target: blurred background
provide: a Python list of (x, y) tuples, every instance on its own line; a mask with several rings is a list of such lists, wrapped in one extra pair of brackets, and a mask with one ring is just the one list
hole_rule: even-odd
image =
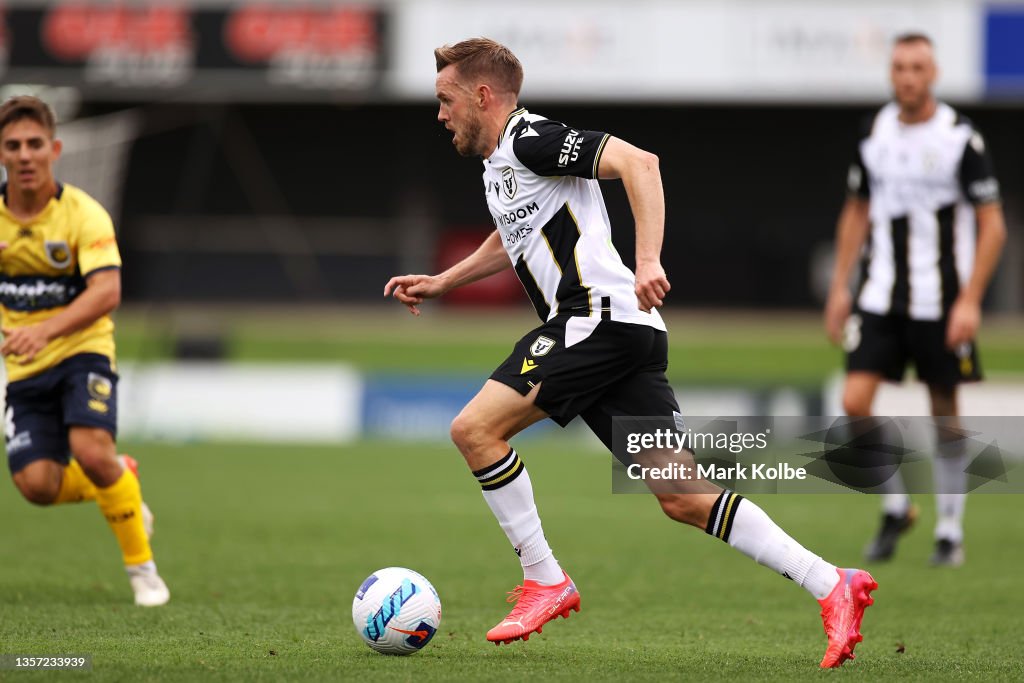
[[(987, 300), (980, 351), (991, 382), (967, 390), (965, 409), (976, 414), (1024, 414), (1024, 5), (963, 0), (877, 2), (784, 0), (589, 2), (420, 0), (364, 2), (96, 1), (0, 2), (0, 67), (4, 95), (34, 91), (56, 107), (66, 151), (58, 175), (94, 194), (114, 215), (124, 262), (124, 303), (117, 319), (122, 381), (122, 432), (133, 439), (255, 439), (339, 442), (374, 436), (445, 439), (449, 420), (536, 320), (511, 270), (427, 306), (420, 320), (380, 294), (394, 273), (439, 271), (470, 252), (492, 229), (480, 185), (478, 162), (458, 157), (435, 116), (433, 47), (476, 35), (506, 43), (525, 65), (522, 105), (573, 126), (606, 131), (660, 155), (669, 211), (662, 260), (674, 286), (666, 308), (672, 340), (670, 376), (689, 414), (837, 414), (836, 390), (842, 355), (825, 340), (819, 316), (831, 268), (832, 239), (860, 120), (887, 101), (890, 39), (911, 29), (934, 39), (940, 72), (937, 94), (969, 116), (985, 135), (1003, 188), (1009, 240)], [(633, 222), (621, 183), (603, 183), (618, 250), (631, 266)], [(882, 394), (879, 412), (910, 414), (925, 411), (924, 391), (912, 386)]]

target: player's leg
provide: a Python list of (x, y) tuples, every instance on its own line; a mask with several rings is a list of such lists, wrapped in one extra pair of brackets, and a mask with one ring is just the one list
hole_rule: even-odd
[(165, 604), (169, 599), (169, 590), (157, 571), (144, 521), (142, 494), (138, 477), (130, 468), (124, 467), (116, 452), (116, 446), (110, 432), (103, 428), (77, 425), (69, 428), (69, 438), (72, 454), (96, 488), (96, 502), (117, 540), (135, 597), (136, 605), (155, 606)]
[(963, 540), (963, 518), (966, 502), (966, 478), (967, 456), (965, 448), (967, 442), (960, 429), (958, 395), (958, 383), (981, 380), (981, 372), (976, 345), (968, 342), (955, 350), (948, 349), (945, 343), (946, 321), (917, 321), (912, 329), (914, 358), (918, 376), (928, 385), (932, 414), (936, 419), (936, 456), (934, 460), (934, 481), (936, 488), (937, 520), (935, 531), (935, 548), (930, 561), (934, 566), (959, 566), (964, 561)]
[[(900, 318), (862, 313), (851, 316), (844, 331), (844, 345), (847, 373), (843, 393), (843, 407), (846, 414), (852, 417), (867, 417), (872, 415), (872, 404), (882, 380), (901, 381), (910, 355), (907, 338), (907, 321)], [(879, 529), (863, 551), (867, 561), (885, 561), (893, 556), (900, 536), (911, 528), (917, 516), (917, 510), (912, 504), (901, 475), (898, 471), (881, 484), (882, 516)]]
[(563, 579), (561, 571), (544, 537), (541, 521), (535, 504), (531, 481), (524, 462), (508, 442), (510, 438), (530, 425), (548, 416), (533, 404), (537, 389), (524, 397), (511, 388), (493, 380), (488, 380), (477, 395), (466, 405), (451, 425), (451, 437), (481, 486), (484, 498), (522, 563), (525, 578), (548, 584), (560, 583)]
[[(60, 459), (53, 459), (46, 457), (30, 462), (11, 475), (16, 487), (29, 502), (43, 506), (94, 501), (96, 497), (96, 487), (85, 473), (76, 459), (67, 456)], [(143, 502), (142, 511), (145, 530), (150, 538), (153, 533), (153, 516), (147, 505)], [(119, 455), (118, 461), (138, 477), (138, 464), (131, 456)], [(66, 445), (61, 451), (67, 453)], [(69, 462), (63, 465), (64, 459)]]
[[(852, 655), (853, 648), (861, 638), (859, 629), (864, 609), (873, 602), (869, 594), (878, 586), (867, 572), (855, 569), (840, 569), (805, 548), (786, 533), (756, 503), (705, 480), (687, 482), (652, 480), (647, 482), (665, 514), (672, 519), (700, 529), (720, 539), (757, 562), (792, 580), (812, 594), (820, 602), (829, 646), (821, 665), (825, 667), (838, 666)], [(667, 364), (667, 335), (659, 334), (652, 349), (650, 362), (635, 373), (621, 380), (603, 394), (601, 400), (580, 415), (616, 458), (624, 456), (613, 449), (613, 418), (623, 416), (672, 418), (678, 415), (678, 405), (665, 375)], [(663, 453), (649, 451), (635, 456), (639, 465), (655, 467), (664, 465)], [(693, 453), (670, 454), (672, 461), (693, 467)]]
[(524, 396), (512, 388), (493, 380), (489, 380), (452, 423), (451, 436), (482, 488), (484, 498), (519, 558), (523, 569), (524, 581), (510, 596), (517, 604), (502, 621), (488, 632), (487, 639), (497, 644), (528, 639), (531, 633), (541, 631), (544, 624), (561, 614), (565, 617), (570, 609), (578, 609), (579, 596), (573, 583), (560, 567), (546, 539), (534, 498), (532, 484), (524, 462), (507, 441), (530, 425), (547, 417), (547, 413), (533, 405), (540, 384)]
[(943, 418), (937, 430), (936, 456), (934, 460), (934, 481), (936, 489), (936, 507), (935, 548), (929, 562), (935, 566), (960, 566), (964, 561), (963, 540), (963, 520), (966, 503), (966, 482), (967, 455), (965, 451), (965, 440), (960, 429), (958, 414), (957, 388), (931, 385), (929, 391), (933, 416)]
[[(829, 595), (837, 581), (836, 567), (808, 551), (786, 534), (752, 501), (703, 479), (689, 481), (645, 480), (668, 518), (705, 531), (762, 564), (795, 581), (820, 600)], [(672, 418), (678, 411), (677, 403), (662, 366), (655, 364), (623, 380), (607, 392), (600, 401), (581, 415), (588, 425), (616, 457), (623, 457), (613, 449), (613, 418), (625, 416)], [(633, 461), (644, 467), (661, 468), (669, 461), (695, 468), (692, 453), (685, 450), (678, 454), (647, 451), (633, 456)]]
[(59, 371), (51, 370), (31, 378), (12, 383), (7, 387), (5, 421), (6, 447), (9, 467), (14, 484), (25, 499), (34, 504), (45, 506), (94, 499), (96, 490), (76, 461), (70, 459), (66, 430), (63, 423)]
[(854, 417), (870, 416), (872, 412), (872, 405), (878, 389), (884, 378), (880, 373), (861, 371), (854, 371), (847, 374), (843, 390), (842, 403), (844, 412), (849, 416)]
[(579, 609), (580, 599), (574, 584), (557, 563), (547, 543), (536, 508), (529, 476), (519, 454), (507, 444), (510, 437), (547, 416), (563, 427), (600, 395), (604, 388), (632, 370), (643, 356), (633, 353), (637, 344), (645, 349), (650, 344), (651, 328), (580, 317), (558, 318), (535, 329), (518, 341), (511, 355), (497, 368), (482, 390), (452, 423), (452, 436), (484, 490), (484, 496), (519, 556), (526, 580), (514, 593), (518, 603), (506, 619), (487, 634), (488, 640), (499, 643), (527, 637), (551, 619)]
[(95, 500), (117, 540), (135, 597), (136, 604), (144, 606), (162, 605), (169, 600), (169, 591), (157, 572), (144, 519), (144, 506), (139, 479), (131, 467), (125, 467), (126, 460), (118, 456), (115, 441), (117, 414), (117, 376), (111, 370), (108, 358), (93, 354), (82, 354), (66, 361), (67, 372), (63, 381), (63, 419), (66, 426), (71, 454), (96, 488)]

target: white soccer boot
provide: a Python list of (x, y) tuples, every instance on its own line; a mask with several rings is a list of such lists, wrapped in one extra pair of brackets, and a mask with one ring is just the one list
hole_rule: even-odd
[(126, 566), (134, 596), (135, 605), (148, 607), (164, 605), (169, 601), (170, 593), (166, 584), (157, 572), (155, 564), (151, 561), (140, 565)]

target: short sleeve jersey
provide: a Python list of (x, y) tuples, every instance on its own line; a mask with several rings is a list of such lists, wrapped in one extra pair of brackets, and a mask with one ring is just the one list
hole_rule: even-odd
[[(120, 268), (121, 260), (111, 218), (99, 203), (79, 188), (64, 183), (40, 214), (26, 223), (10, 214), (6, 202), (6, 185), (2, 186), (3, 202), (0, 206), (0, 241), (8, 245), (0, 254), (0, 309), (4, 327), (16, 328), (38, 323), (60, 313), (86, 289), (86, 277), (101, 270)], [(108, 357), (114, 365), (113, 321), (106, 315), (86, 327), (51, 341), (30, 363), (22, 365), (17, 358), (8, 357), (6, 361), (7, 381), (15, 381), (36, 375), (79, 353), (96, 353)]]
[(495, 151), (483, 162), (483, 181), (488, 207), (512, 264), (540, 318), (546, 322), (558, 315), (582, 316), (646, 325), (665, 330), (664, 323), (656, 310), (646, 313), (638, 308), (633, 271), (626, 267), (612, 243), (610, 223), (597, 177), (601, 155), (610, 136), (606, 133), (573, 128), (520, 109), (509, 115)]
[(919, 320), (942, 320), (973, 271), (976, 239), (975, 207), (1000, 200), (999, 186), (985, 142), (970, 121), (942, 102), (928, 121), (908, 125), (899, 120), (899, 105), (890, 103), (867, 121), (847, 177), (849, 193), (870, 201), (871, 231), (866, 247), (862, 281), (857, 303), (860, 309), (871, 313), (900, 315)]

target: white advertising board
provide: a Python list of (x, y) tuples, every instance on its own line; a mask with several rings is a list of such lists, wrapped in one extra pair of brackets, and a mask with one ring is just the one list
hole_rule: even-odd
[(981, 5), (970, 0), (837, 2), (732, 0), (679, 2), (640, 0), (627, 3), (605, 0), (582, 2), (523, 0), (512, 4), (469, 0), (426, 0), (396, 5), (393, 21), (393, 59), (383, 86), (399, 99), (432, 99), (435, 74), (433, 48), (474, 36), (488, 36), (509, 46), (523, 62), (526, 73), (522, 101), (699, 101), (854, 102), (880, 100), (888, 97), (888, 58), (893, 36), (911, 30), (925, 32), (934, 39), (941, 72), (938, 94), (954, 100), (971, 100), (981, 95)]

